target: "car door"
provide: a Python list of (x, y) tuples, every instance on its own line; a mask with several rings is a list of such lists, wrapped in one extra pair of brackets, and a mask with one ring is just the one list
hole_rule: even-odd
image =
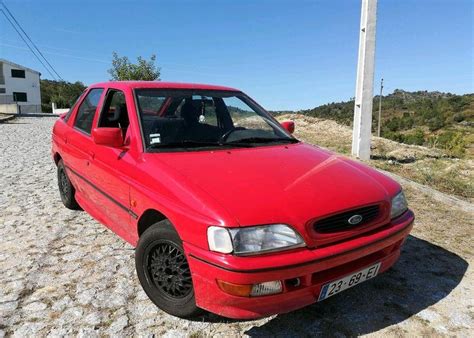
[(91, 153), (94, 144), (91, 136), (91, 132), (94, 119), (98, 107), (101, 101), (104, 88), (93, 88), (89, 90), (80, 104), (74, 117), (73, 126), (72, 130), (68, 133), (66, 141), (68, 146), (67, 156), (65, 160), (66, 169), (69, 177), (73, 182), (79, 195), (79, 199), (83, 199), (85, 203), (90, 203), (91, 197), (94, 192), (94, 188), (88, 183), (90, 179), (90, 169), (89, 171)]
[(121, 128), (124, 141), (124, 146), (117, 148), (103, 145), (93, 144), (92, 149), (92, 157), (90, 166), (91, 174), (91, 179), (98, 188), (93, 197), (95, 204), (101, 208), (101, 212), (106, 219), (105, 223), (115, 232), (122, 237), (128, 238), (130, 230), (130, 216), (134, 214), (130, 211), (129, 184), (127, 173), (135, 167), (135, 159), (130, 155), (129, 148), (129, 141), (128, 132), (129, 121), (127, 104), (124, 92), (117, 89), (109, 89), (104, 99), (103, 107), (98, 118), (97, 128)]

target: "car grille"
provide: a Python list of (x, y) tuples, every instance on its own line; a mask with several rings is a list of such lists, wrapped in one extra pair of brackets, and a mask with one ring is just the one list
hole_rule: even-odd
[[(355, 209), (318, 220), (314, 224), (314, 228), (316, 232), (323, 233), (328, 233), (348, 230), (354, 227), (365, 225), (371, 222), (376, 219), (379, 215), (380, 209), (379, 205), (374, 205), (356, 209)], [(349, 219), (356, 215), (363, 217), (359, 222), (355, 224), (350, 224)]]

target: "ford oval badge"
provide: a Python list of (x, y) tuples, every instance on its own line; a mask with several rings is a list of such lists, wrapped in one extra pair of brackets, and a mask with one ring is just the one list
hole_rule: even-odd
[(354, 225), (358, 224), (362, 221), (363, 217), (361, 215), (357, 215), (357, 214), (352, 216), (348, 219), (348, 223), (352, 225)]

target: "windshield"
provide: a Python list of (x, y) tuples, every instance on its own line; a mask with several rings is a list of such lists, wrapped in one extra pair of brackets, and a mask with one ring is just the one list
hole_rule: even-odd
[(242, 147), (259, 146), (268, 144), (298, 142), (294, 138), (288, 135), (279, 124), (262, 109), (242, 93), (235, 92), (202, 90), (139, 89), (135, 91), (145, 144), (147, 149), (180, 149), (219, 147)]

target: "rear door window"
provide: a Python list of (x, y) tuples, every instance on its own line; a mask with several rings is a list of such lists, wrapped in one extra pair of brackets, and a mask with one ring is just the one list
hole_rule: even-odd
[(93, 121), (103, 90), (102, 88), (95, 88), (91, 89), (82, 102), (78, 110), (74, 125), (74, 127), (85, 132), (90, 135)]

